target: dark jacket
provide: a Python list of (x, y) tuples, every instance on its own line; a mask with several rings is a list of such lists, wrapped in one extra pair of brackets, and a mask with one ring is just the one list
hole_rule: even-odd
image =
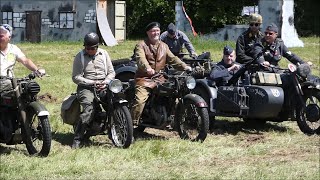
[(242, 33), (238, 38), (236, 44), (236, 62), (243, 64), (244, 64), (253, 59), (254, 53), (254, 46), (255, 44), (260, 42), (264, 35), (259, 31), (257, 35), (255, 36), (254, 36), (251, 34), (249, 28), (248, 30)]
[(224, 63), (224, 61), (222, 60), (215, 66), (214, 66), (210, 74), (209, 79), (215, 82), (217, 86), (219, 86), (227, 84), (228, 80), (230, 80), (232, 77), (236, 72), (237, 71), (228, 71), (228, 68), (232, 66), (234, 64), (229, 65)]
[(271, 65), (278, 66), (279, 61), (284, 57), (290, 61), (291, 63), (295, 64), (299, 63), (303, 65), (304, 61), (296, 55), (294, 54), (290, 51), (288, 49), (284, 44), (283, 40), (279, 38), (277, 38), (274, 43), (270, 44), (269, 44), (264, 40), (266, 39), (262, 39), (261, 42), (255, 45), (255, 54), (257, 54), (260, 52), (264, 53), (263, 54), (263, 58), (262, 56), (258, 61), (258, 63), (260, 63), (264, 61), (268, 61)]

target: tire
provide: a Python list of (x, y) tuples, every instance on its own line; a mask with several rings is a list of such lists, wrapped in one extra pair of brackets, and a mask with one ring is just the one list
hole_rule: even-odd
[(116, 66), (124, 64), (128, 64), (130, 61), (130, 59), (128, 58), (126, 59), (121, 59), (113, 60), (111, 61), (113, 66), (115, 67)]
[(207, 108), (205, 108), (197, 107), (195, 102), (194, 102), (189, 99), (186, 99), (183, 104), (179, 102), (176, 113), (175, 118), (176, 116), (176, 128), (178, 132), (181, 139), (188, 139), (192, 141), (198, 141), (203, 142), (207, 136), (207, 134), (209, 130), (209, 117)]
[(34, 110), (30, 110), (32, 111), (27, 111), (27, 122), (26, 120), (27, 126), (26, 124), (27, 129), (22, 128), (24, 133), (24, 142), (26, 145), (27, 150), (30, 155), (37, 155), (46, 157), (49, 153), (51, 148), (51, 144), (52, 138), (51, 129), (48, 116), (40, 116), (42, 117), (37, 116), (37, 115)]
[(133, 124), (132, 120), (131, 115), (128, 109), (125, 105), (118, 105), (120, 106), (115, 106), (115, 108), (113, 112), (112, 113), (112, 117), (110, 123), (109, 136), (113, 143), (116, 147), (124, 148), (128, 148), (131, 145), (133, 137)]
[(127, 82), (131, 79), (135, 79), (134, 78), (135, 73), (131, 72), (122, 72), (118, 74), (117, 74), (115, 78), (118, 79), (123, 82)]
[(307, 135), (320, 134), (320, 91), (318, 90), (312, 89), (308, 89), (310, 90), (305, 91), (305, 96), (303, 97), (304, 103), (305, 101), (305, 106), (298, 105), (296, 111), (297, 118), (297, 123), (301, 131)]

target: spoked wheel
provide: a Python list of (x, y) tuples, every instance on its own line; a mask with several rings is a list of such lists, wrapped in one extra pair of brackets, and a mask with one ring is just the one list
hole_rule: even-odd
[(305, 92), (305, 96), (302, 98), (304, 98), (305, 106), (301, 106), (301, 105), (297, 107), (297, 123), (299, 127), (302, 132), (308, 135), (316, 134), (320, 134), (320, 91), (318, 90), (309, 90)]
[(36, 112), (32, 110), (28, 112), (26, 125), (27, 129), (22, 128), (24, 133), (24, 142), (29, 153), (31, 155), (47, 156), (49, 154), (51, 147), (52, 135), (48, 116), (37, 116)]
[(178, 107), (176, 113), (176, 127), (181, 138), (184, 139), (189, 139), (192, 141), (199, 141), (203, 142), (206, 138), (209, 127), (209, 117), (208, 113), (207, 108), (203, 108), (199, 107), (196, 106), (195, 103), (190, 100), (187, 100), (183, 103), (179, 102)]
[(112, 118), (110, 124), (109, 136), (113, 143), (116, 147), (127, 148), (129, 147), (132, 141), (133, 135), (133, 125), (131, 115), (127, 107), (123, 105), (119, 106), (116, 106), (113, 113), (112, 114)]

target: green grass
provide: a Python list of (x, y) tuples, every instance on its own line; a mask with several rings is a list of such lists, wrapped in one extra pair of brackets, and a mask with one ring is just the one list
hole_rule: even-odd
[[(17, 45), (39, 66), (45, 68), (49, 76), (37, 80), (41, 86), (40, 96), (47, 93), (52, 97), (47, 101), (43, 101), (50, 113), (50, 121), (53, 133), (52, 149), (48, 157), (42, 158), (29, 156), (24, 145), (18, 145), (12, 146), (0, 145), (0, 179), (271, 179), (320, 179), (319, 136), (306, 136), (300, 131), (295, 122), (269, 123), (262, 129), (249, 129), (239, 118), (226, 118), (218, 117), (216, 129), (207, 137), (204, 143), (193, 143), (179, 138), (177, 133), (148, 129), (136, 141), (129, 149), (118, 149), (112, 146), (111, 141), (104, 136), (94, 137), (92, 146), (76, 150), (70, 148), (73, 136), (72, 127), (62, 123), (60, 116), (60, 106), (64, 97), (76, 90), (76, 86), (71, 79), (72, 64), (74, 56), (82, 47), (82, 42), (50, 42), (38, 44), (22, 43)], [(302, 38), (305, 44), (305, 48), (289, 48), (306, 61), (310, 61), (314, 63), (313, 69), (314, 73), (319, 75), (320, 64), (319, 59), (319, 37)], [(222, 42), (208, 41), (198, 38), (191, 38), (199, 55), (202, 51), (210, 51), (214, 61), (220, 61), (223, 45), (228, 44), (235, 47), (234, 42)], [(129, 40), (114, 47), (102, 47), (109, 52), (112, 59), (129, 58), (137, 41)], [(18, 63), (15, 70), (16, 76), (25, 76), (30, 72)], [(287, 62), (284, 58), (280, 64), (286, 66)]]

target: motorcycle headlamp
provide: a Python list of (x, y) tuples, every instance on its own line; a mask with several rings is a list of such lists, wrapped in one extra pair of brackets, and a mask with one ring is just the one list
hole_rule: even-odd
[(109, 84), (109, 90), (113, 92), (114, 93), (118, 93), (123, 89), (122, 82), (120, 80), (116, 79), (112, 80)]
[(26, 84), (25, 87), (26, 93), (30, 94), (31, 95), (35, 95), (39, 93), (40, 91), (40, 87), (38, 83), (34, 82), (30, 82)]
[(186, 79), (186, 84), (189, 90), (190, 89), (194, 89), (196, 86), (196, 82), (195, 78), (191, 77), (193, 76), (188, 76)]

